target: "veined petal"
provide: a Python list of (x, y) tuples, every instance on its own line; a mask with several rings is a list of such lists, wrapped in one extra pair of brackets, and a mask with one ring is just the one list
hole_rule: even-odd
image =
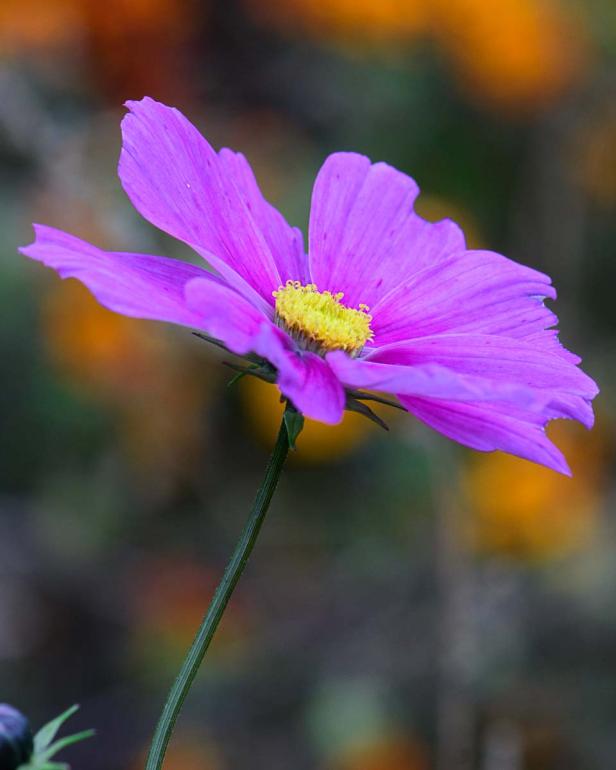
[(69, 234), (44, 225), (34, 225), (36, 238), (33, 243), (20, 249), (21, 253), (54, 269), (64, 278), (75, 277), (87, 286), (100, 303), (111, 310), (128, 316), (166, 321), (198, 328), (198, 316), (189, 309), (184, 298), (184, 288), (186, 283), (198, 277), (207, 286), (219, 286), (220, 280), (202, 268), (177, 260), (163, 257), (129, 253), (107, 252)]
[(251, 168), (243, 154), (234, 152), (227, 148), (223, 148), (218, 155), (226, 172), (234, 181), (241, 197), (264, 236), (275, 262), (283, 285), (289, 280), (298, 280), (305, 284), (309, 281), (308, 260), (304, 247), (303, 236), (299, 229), (290, 226), (280, 212), (263, 197)]
[(346, 398), (343, 387), (325, 360), (315, 354), (308, 352), (299, 353), (285, 334), (277, 327), (270, 325), (262, 329), (261, 336), (257, 343), (257, 352), (272, 362), (278, 370), (278, 386), (283, 394), (289, 398), (296, 408), (308, 417), (329, 424), (337, 424), (342, 420)]
[(430, 363), (415, 365), (397, 365), (389, 363), (375, 363), (370, 360), (354, 359), (339, 350), (327, 355), (327, 360), (334, 373), (348, 387), (378, 390), (395, 394), (421, 396), (437, 399), (449, 399), (459, 401), (503, 401), (538, 410), (547, 406), (550, 397), (532, 388), (516, 382), (502, 382), (475, 375), (464, 375), (440, 365)]
[(295, 344), (283, 330), (276, 326), (247, 300), (228, 287), (219, 285), (214, 286), (198, 279), (187, 284), (186, 289), (187, 305), (199, 316), (199, 326), (212, 336), (222, 341), (232, 352), (242, 355), (252, 352), (269, 361), (278, 371), (277, 384), (282, 393), (292, 401), (296, 408), (308, 417), (327, 423), (336, 424), (342, 419), (345, 402), (345, 394), (342, 386), (326, 362), (312, 353), (299, 351)]
[(550, 395), (550, 404), (556, 416), (573, 418), (590, 427), (593, 417), (590, 402), (599, 392), (593, 380), (577, 367), (562, 357), (521, 340), (493, 335), (469, 334), (442, 334), (410, 340), (380, 348), (369, 355), (368, 359), (373, 362), (410, 365), (438, 364), (461, 374), (478, 376), (497, 382), (514, 383), (543, 391)]
[[(154, 225), (190, 245), (199, 253), (236, 289), (258, 303), (273, 304), (271, 293), (281, 284), (281, 278), (267, 241), (239, 189), (228, 161), (223, 161), (199, 132), (179, 111), (147, 98), (137, 102), (127, 102), (130, 112), (122, 121), (123, 145), (119, 165), (119, 175), (125, 190), (136, 209)], [(254, 198), (254, 189), (248, 196)]]
[(413, 365), (428, 363), (436, 363), (466, 374), (474, 374), (492, 379), (523, 383), (533, 387), (568, 390), (592, 399), (599, 391), (593, 380), (580, 369), (555, 355), (530, 344), (524, 340), (489, 334), (452, 333), (426, 336), (381, 347), (370, 354), (368, 359), (374, 362)]
[(531, 325), (537, 318), (543, 329), (557, 320), (541, 303), (545, 297), (555, 298), (555, 292), (548, 276), (512, 261), (496, 253), (487, 251), (466, 251), (425, 268), (408, 278), (371, 308), (374, 330), (382, 344), (417, 337), (446, 332), (472, 331), (507, 335), (508, 331), (516, 329), (516, 318), (507, 323), (508, 312), (522, 308), (530, 315)]
[(212, 337), (222, 342), (229, 350), (238, 355), (244, 355), (255, 350), (255, 341), (263, 324), (270, 323), (266, 315), (233, 289), (220, 283), (215, 285), (197, 278), (186, 284), (184, 289), (186, 305), (199, 321), (199, 328)]
[(286, 366), (279, 368), (279, 376), (278, 385), (282, 393), (290, 398), (293, 404), (303, 413), (310, 418), (329, 424), (339, 424), (343, 417), (346, 399), (344, 391), (339, 381), (324, 360), (315, 354), (308, 353), (303, 355), (298, 363), (296, 354), (292, 354), (288, 357)]
[(461, 253), (430, 266), (412, 276), (380, 300), (371, 310), (376, 346), (412, 338), (441, 333), (453, 333), (472, 332), (533, 340), (538, 346), (556, 353), (575, 363), (579, 363), (579, 358), (562, 347), (558, 341), (557, 332), (551, 328), (559, 322), (554, 313), (544, 305), (544, 298), (555, 299), (556, 293), (548, 276), (493, 252), (476, 250)]
[(501, 403), (471, 403), (440, 401), (429, 399), (401, 396), (400, 401), (408, 410), (424, 423), (453, 440), (479, 451), (491, 451), (500, 450), (529, 460), (548, 467), (570, 477), (571, 472), (563, 455), (547, 436), (544, 427), (549, 418), (544, 415)]
[(463, 233), (456, 225), (448, 220), (433, 224), (424, 221), (412, 211), (418, 188), (414, 180), (384, 163), (371, 164), (369, 158), (353, 153), (336, 153), (326, 160), (317, 177), (313, 191), (309, 233), (309, 253), (311, 276), (318, 289), (344, 292), (346, 304), (354, 307), (362, 303), (371, 307), (383, 296), (414, 273), (454, 252), (465, 249)]

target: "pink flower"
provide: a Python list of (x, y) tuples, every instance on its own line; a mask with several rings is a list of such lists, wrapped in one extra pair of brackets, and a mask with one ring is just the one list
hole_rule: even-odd
[(481, 451), (502, 450), (570, 474), (564, 457), (545, 435), (545, 424), (553, 418), (573, 418), (590, 427), (594, 421), (590, 403), (599, 389), (577, 366), (580, 359), (560, 345), (555, 328), (558, 319), (543, 303), (556, 296), (549, 277), (491, 251), (467, 250), (462, 231), (449, 219), (431, 225), (412, 211), (419, 188), (411, 178), (387, 165), (353, 153), (335, 153), (324, 162), (314, 186), (306, 256), (302, 236), (263, 198), (245, 156), (224, 148), (217, 154), (192, 124), (178, 111), (147, 98), (127, 104), (131, 112), (124, 118), (119, 177), (135, 208), (154, 225), (191, 246), (216, 272), (168, 258), (138, 254), (107, 252), (50, 227), (35, 225), (36, 241), (21, 252), (57, 270), (61, 276), (79, 278), (107, 308), (126, 315), (172, 322), (206, 332), (238, 356), (251, 354), (272, 364), (279, 389), (304, 415), (330, 424), (341, 421), (349, 389), (367, 388), (394, 393), (405, 410), (451, 439)]

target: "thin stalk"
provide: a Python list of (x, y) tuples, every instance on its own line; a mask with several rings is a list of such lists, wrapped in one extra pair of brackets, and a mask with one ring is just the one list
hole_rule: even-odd
[[(257, 538), (277, 484), (289, 450), (288, 431), (283, 417), (276, 443), (269, 460), (262, 483), (258, 491), (250, 514), (234, 551), (194, 640), (185, 658), (179, 673), (170, 691), (153, 737), (146, 764), (146, 770), (161, 770), (166, 750), (181, 708), (193, 682), (235, 587), (243, 571)], [(289, 405), (286, 410), (292, 409)]]

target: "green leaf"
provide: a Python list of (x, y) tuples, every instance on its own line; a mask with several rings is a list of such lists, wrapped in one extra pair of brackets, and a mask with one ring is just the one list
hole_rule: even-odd
[(287, 432), (289, 445), (291, 449), (296, 450), (296, 441), (304, 425), (304, 415), (298, 411), (288, 402), (284, 415), (284, 421)]
[(34, 738), (34, 754), (36, 755), (45, 750), (54, 739), (61, 726), (74, 714), (78, 711), (80, 705), (73, 705), (62, 714), (49, 722), (40, 729), (36, 734)]

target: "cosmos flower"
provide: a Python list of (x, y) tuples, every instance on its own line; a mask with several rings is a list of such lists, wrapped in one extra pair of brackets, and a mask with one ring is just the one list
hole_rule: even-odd
[(518, 118), (522, 114), (531, 114), (553, 102), (582, 80), (592, 65), (592, 47), (582, 4), (559, 3), (552, 0), (501, 0), (497, 5), (483, 0), (438, 0), (432, 5), (435, 16), (432, 27), (438, 46), (453, 67), (456, 77), (462, 84), (468, 97), (476, 102)]
[(103, 305), (125, 315), (172, 322), (203, 331), (237, 355), (269, 363), (280, 392), (305, 416), (334, 425), (341, 420), (351, 392), (364, 389), (394, 393), (402, 407), (426, 424), (461, 444), (483, 451), (502, 450), (569, 474), (566, 460), (545, 434), (545, 424), (553, 418), (575, 418), (590, 428), (594, 419), (590, 402), (598, 391), (594, 382), (577, 367), (580, 359), (560, 345), (554, 327), (558, 319), (543, 303), (556, 295), (548, 276), (489, 251), (467, 249), (462, 231), (450, 220), (429, 224), (412, 211), (419, 187), (408, 175), (355, 153), (336, 153), (327, 158), (314, 184), (306, 255), (302, 237), (263, 197), (245, 157), (226, 148), (216, 153), (192, 124), (178, 111), (147, 98), (126, 104), (131, 112), (122, 120), (123, 143), (118, 176), (134, 206), (149, 222), (191, 246), (213, 269), (158, 256), (103, 251), (71, 235), (37, 224), (35, 242), (21, 252), (57, 270), (61, 276), (81, 279)]

